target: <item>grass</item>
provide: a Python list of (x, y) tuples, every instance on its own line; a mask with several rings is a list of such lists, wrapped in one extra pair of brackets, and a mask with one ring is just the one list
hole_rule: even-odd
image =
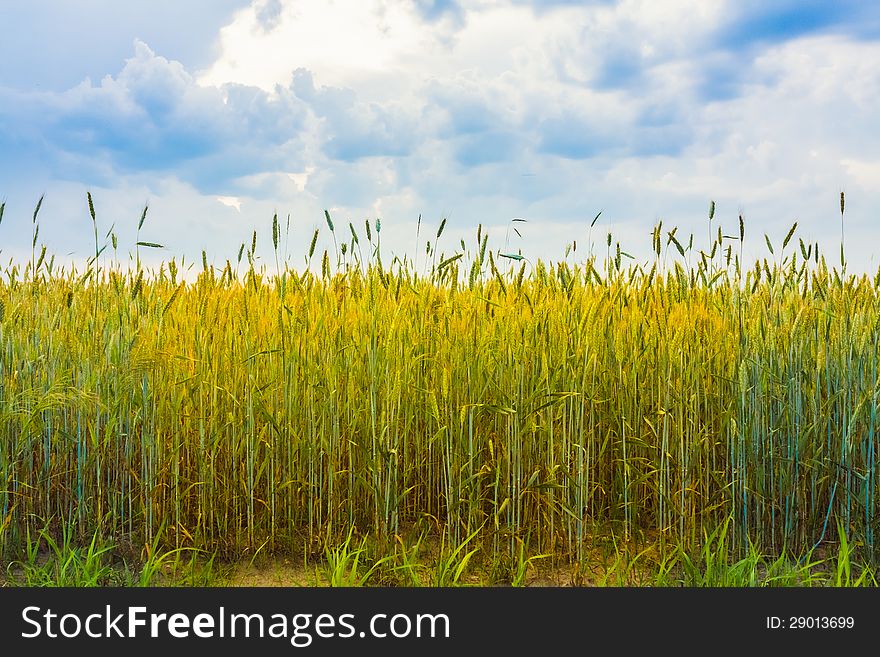
[[(61, 539), (57, 541), (48, 525), (32, 536), (28, 531), (23, 558), (11, 561), (5, 568), (5, 579), (0, 579), (0, 585), (49, 587), (150, 586), (204, 586), (221, 584), (224, 578), (214, 564), (214, 554), (205, 559), (194, 550), (177, 549), (164, 551), (157, 548), (158, 541), (151, 546), (145, 546), (141, 554), (137, 555), (95, 532), (84, 547), (77, 541), (71, 525), (61, 525)], [(190, 553), (189, 559), (184, 555), (185, 551)]]
[(387, 561), (391, 559), (391, 555), (379, 559), (363, 572), (361, 572), (361, 562), (367, 551), (365, 537), (357, 547), (352, 546), (352, 529), (341, 545), (325, 548), (325, 563), (324, 576), (331, 587), (357, 587), (366, 585), (372, 575)]
[[(293, 267), (280, 249), (281, 224), (273, 217), (271, 234), (277, 269), (256, 266), (257, 231), (220, 270), (204, 255), (196, 280), (182, 279), (188, 263), (171, 259), (155, 270), (142, 269), (139, 249), (160, 246), (139, 240), (147, 210), (140, 216), (132, 269), (120, 262), (112, 227), (101, 246), (100, 214), (89, 194), (88, 210), (96, 251), (84, 269), (57, 268), (53, 257), (37, 249), (39, 204), (33, 215), (33, 251), (30, 263), (10, 263), (0, 273), (0, 552), (29, 584), (81, 576), (84, 583), (105, 583), (114, 576), (102, 566), (114, 539), (130, 543), (150, 566), (132, 571), (138, 583), (150, 583), (172, 563), (182, 581), (210, 581), (213, 565), (300, 554), (330, 584), (454, 585), (477, 582), (525, 583), (542, 569), (571, 571), (571, 582), (708, 585), (807, 584), (827, 576), (828, 549), (839, 550), (831, 585), (876, 584), (878, 349), (880, 342), (880, 279), (828, 266), (817, 244), (794, 243), (795, 228), (753, 266), (742, 262), (743, 221), (736, 236), (723, 234), (713, 208), (705, 251), (658, 223), (653, 232), (654, 259), (638, 264), (608, 234), (603, 261), (591, 249), (578, 264), (531, 262), (508, 248), (491, 248), (481, 226), (473, 243), (442, 251), (443, 224), (420, 262), (382, 261), (379, 221), (339, 237), (329, 213), (324, 218), (334, 249), (322, 252), (320, 272)], [(595, 556), (610, 544), (606, 564), (594, 574)], [(316, 254), (318, 230), (311, 239), (308, 261)], [(414, 528), (423, 539), (402, 540)]]
[(698, 550), (689, 553), (680, 549), (660, 558), (657, 543), (643, 547), (614, 544), (613, 552), (593, 555), (589, 574), (570, 568), (548, 554), (525, 556), (524, 546), (512, 564), (504, 555), (494, 555), (478, 548), (436, 546), (427, 550), (424, 533), (410, 545), (401, 536), (396, 537), (397, 549), (388, 550), (364, 537), (356, 541), (351, 535), (339, 544), (327, 547), (323, 556), (298, 569), (283, 565), (281, 559), (269, 557), (256, 567), (253, 559), (234, 563), (217, 563), (215, 555), (206, 556), (195, 551), (154, 552), (146, 547), (139, 559), (116, 544), (97, 535), (83, 548), (68, 541), (57, 542), (45, 531), (29, 542), (25, 558), (9, 563), (0, 579), (0, 586), (65, 586), (84, 587), (107, 586), (320, 586), (343, 587), (384, 586), (432, 587), (470, 586), (592, 586), (713, 587), (877, 587), (876, 568), (854, 558), (855, 547), (848, 543), (840, 526), (838, 544), (822, 559), (810, 553), (799, 559), (789, 555), (767, 556), (753, 549), (743, 558), (732, 557), (723, 526)]
[[(20, 574), (22, 584), (29, 586), (90, 587), (110, 584), (114, 573), (103, 557), (111, 548), (102, 541), (96, 533), (86, 547), (81, 548), (72, 544), (69, 530), (65, 528), (62, 541), (56, 541), (46, 530), (40, 530), (37, 536), (32, 538), (28, 531), (26, 546), (26, 561), (11, 562), (6, 572), (17, 570)], [(41, 558), (41, 545), (45, 546), (46, 551), (45, 558)]]

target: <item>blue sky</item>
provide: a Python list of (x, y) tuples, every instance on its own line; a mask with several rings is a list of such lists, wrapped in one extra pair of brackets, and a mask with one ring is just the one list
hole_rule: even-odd
[[(450, 253), (482, 223), (497, 248), (520, 249), (529, 258), (562, 259), (567, 242), (578, 240), (577, 260), (610, 229), (628, 252), (647, 258), (652, 227), (658, 220), (705, 245), (709, 200), (716, 201), (716, 221), (734, 230), (741, 212), (747, 221), (747, 255), (765, 256), (764, 232), (778, 242), (796, 219), (801, 238), (822, 243), (832, 261), (840, 239), (839, 193), (847, 192), (846, 241), (852, 267), (876, 272), (880, 195), (880, 11), (870, 2), (458, 0), (207, 0), (134, 2), (44, 0), (0, 5), (0, 197), (7, 205), (0, 231), (0, 257), (29, 258), (33, 206), (44, 193), (40, 238), (59, 256), (82, 260), (92, 248), (85, 193), (92, 191), (103, 231), (114, 224), (123, 254), (132, 243), (142, 207), (151, 206), (141, 237), (167, 246), (152, 258), (198, 257), (203, 248), (220, 265), (258, 228), (268, 246), (272, 214), (292, 218), (288, 251), (297, 266), (326, 208), (341, 225), (382, 217), (385, 250), (399, 254), (415, 252), (416, 218), (423, 216), (422, 238), (448, 217), (442, 248)], [(512, 218), (526, 219), (517, 238), (508, 229)], [(591, 234), (588, 224), (600, 209), (603, 217)]]

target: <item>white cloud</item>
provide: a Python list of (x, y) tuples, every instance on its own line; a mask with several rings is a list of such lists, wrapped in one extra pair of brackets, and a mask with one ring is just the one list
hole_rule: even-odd
[(183, 62), (191, 70), (209, 65), (215, 55), (215, 42), (218, 30), (232, 18), (233, 11), (248, 5), (251, 0), (152, 0), (148, 1), (90, 0), (81, 3), (68, 0), (40, 0), (36, 2), (0, 2), (0, 25), (5, 26), (0, 44), (0, 86), (37, 91), (62, 91), (74, 86), (87, 76), (99, 80), (104, 74), (116, 71), (121, 60), (129, 55), (132, 41), (138, 39), (149, 44), (166, 57)]
[(305, 192), (310, 176), (315, 172), (315, 167), (309, 166), (303, 172), (293, 173), (288, 173), (287, 175), (294, 184), (299, 192)]
[(880, 160), (865, 161), (845, 158), (839, 162), (845, 169), (847, 173), (855, 182), (863, 192), (871, 192), (880, 188)]
[(218, 86), (228, 82), (257, 86), (271, 92), (278, 84), (286, 87), (295, 69), (303, 68), (317, 73), (323, 85), (352, 86), (365, 76), (389, 76), (424, 45), (425, 32), (418, 14), (409, 3), (368, 0), (349, 2), (342, 0), (298, 0), (282, 3), (272, 30), (262, 30), (259, 16), (265, 5), (261, 2), (254, 3), (250, 9), (238, 13), (235, 21), (220, 31), (221, 55), (200, 78), (201, 84)]
[[(107, 75), (96, 85), (90, 79), (64, 92), (21, 92), (0, 89), (0, 121), (15, 125), (16, 130), (0, 134), (0, 144), (17, 141), (18, 151), (46, 150), (34, 165), (51, 171), (58, 177), (78, 176), (88, 182), (101, 182), (116, 175), (173, 172), (208, 191), (243, 175), (281, 165), (293, 165), (306, 146), (301, 140), (308, 118), (306, 105), (291, 93), (268, 95), (256, 88), (231, 85), (218, 89), (198, 86), (182, 65), (155, 54), (145, 43), (136, 40), (133, 53), (116, 76)], [(22, 163), (8, 160), (0, 164), (19, 168)]]
[[(141, 42), (120, 69), (60, 92), (0, 90), (0, 147), (21, 156), (0, 161), (6, 179), (25, 171), (48, 190), (60, 178), (96, 187), (128, 214), (113, 188), (156, 200), (156, 212), (185, 207), (189, 223), (173, 224), (177, 249), (214, 244), (218, 255), (274, 213), (290, 213), (299, 229), (321, 225), (323, 208), (332, 208), (341, 225), (382, 215), (387, 248), (414, 249), (415, 221), (421, 212), (426, 224), (448, 215), (449, 249), (481, 223), (500, 236), (512, 217), (526, 217), (523, 246), (534, 257), (559, 258), (570, 238), (586, 245), (588, 222), (602, 209), (602, 231), (611, 228), (634, 254), (647, 254), (651, 225), (659, 218), (705, 240), (707, 202), (718, 201), (718, 220), (733, 226), (739, 213), (745, 213), (752, 254), (761, 254), (764, 233), (783, 235), (796, 217), (803, 235), (834, 242), (839, 225), (834, 222), (838, 191), (847, 190), (853, 261), (871, 262), (871, 242), (880, 235), (868, 219), (880, 199), (877, 158), (880, 137), (874, 128), (880, 103), (880, 44), (837, 22), (833, 32), (772, 27), (757, 5), (743, 9), (731, 2), (510, 2), (471, 0), (465, 2), (256, 0), (219, 32), (217, 60), (200, 72)], [(754, 39), (742, 25), (762, 28)]]
[(216, 200), (225, 206), (235, 208), (239, 213), (241, 210), (241, 201), (238, 197), (230, 196), (218, 196)]

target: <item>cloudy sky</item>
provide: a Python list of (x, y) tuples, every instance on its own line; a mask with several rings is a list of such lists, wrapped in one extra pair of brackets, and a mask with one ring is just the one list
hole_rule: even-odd
[[(92, 191), (102, 233), (114, 225), (122, 253), (132, 244), (143, 205), (151, 208), (139, 238), (167, 245), (155, 258), (198, 257), (203, 248), (217, 265), (234, 258), (255, 227), (268, 246), (274, 212), (292, 227), (285, 247), (297, 266), (326, 208), (342, 228), (381, 216), (384, 252), (415, 253), (417, 217), (423, 215), (420, 252), (444, 216), (449, 219), (439, 248), (450, 254), (462, 238), (472, 244), (479, 222), (489, 229), (494, 248), (522, 251), (527, 257), (560, 260), (572, 239), (578, 241), (577, 259), (611, 230), (627, 251), (644, 258), (650, 252), (652, 227), (659, 219), (706, 246), (709, 202), (716, 201), (716, 221), (734, 232), (740, 212), (746, 218), (747, 254), (765, 256), (764, 232), (778, 244), (794, 220), (803, 239), (821, 242), (833, 262), (840, 239), (839, 194), (846, 192), (845, 238), (851, 265), (874, 273), (880, 263), (880, 13), (874, 2), (777, 1), (367, 0), (134, 0), (8, 0), (0, 5), (0, 200), (7, 204), (0, 230), (1, 259), (30, 257), (33, 207), (43, 193), (39, 240), (60, 256), (85, 257), (93, 246), (85, 192)], [(588, 224), (603, 212), (591, 234)], [(321, 244), (331, 244), (325, 227)]]

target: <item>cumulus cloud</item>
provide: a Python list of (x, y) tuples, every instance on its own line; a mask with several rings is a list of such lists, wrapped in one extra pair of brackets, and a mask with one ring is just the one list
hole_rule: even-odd
[(7, 139), (22, 141), (20, 148), (46, 149), (52, 158), (44, 161), (59, 177), (73, 177), (83, 161), (100, 162), (116, 174), (175, 171), (192, 182), (205, 187), (220, 186), (239, 176), (294, 163), (299, 136), (307, 119), (305, 105), (290, 93), (267, 94), (256, 88), (233, 84), (218, 88), (199, 86), (181, 64), (156, 55), (144, 42), (136, 41), (133, 54), (116, 76), (105, 76), (97, 85), (88, 80), (67, 91), (34, 93), (0, 90), (3, 101), (0, 113), (1, 120), (17, 128), (4, 133)]
[(216, 41), (219, 29), (232, 20), (235, 11), (249, 7), (251, 0), (152, 0), (148, 2), (120, 2), (116, 0), (89, 0), (85, 3), (67, 0), (39, 0), (39, 2), (0, 2), (0, 25), (5, 26), (0, 41), (0, 86), (22, 89), (63, 91), (79, 83), (86, 77), (98, 79), (117, 70), (122, 59), (130, 55), (132, 40), (140, 39), (168, 58), (180, 61), (193, 71), (210, 65), (216, 55)]
[(324, 140), (324, 154), (334, 160), (355, 160), (365, 157), (390, 155), (395, 156), (404, 156), (410, 153), (423, 127), (420, 123), (421, 107), (410, 107), (396, 102), (368, 103), (360, 100), (352, 89), (326, 87), (316, 88), (312, 74), (304, 69), (297, 69), (294, 73), (291, 88), (297, 98), (305, 102), (316, 117), (321, 120), (320, 130)]
[[(408, 227), (421, 212), (428, 223), (449, 215), (449, 236), (464, 236), (478, 222), (505, 236), (510, 217), (527, 217), (524, 235), (535, 256), (558, 257), (568, 239), (586, 240), (588, 222), (602, 209), (604, 227), (648, 250), (651, 225), (660, 218), (702, 236), (709, 198), (718, 201), (718, 218), (734, 222), (740, 212), (760, 223), (754, 254), (765, 233), (784, 233), (796, 217), (804, 234), (835, 239), (834, 205), (842, 188), (848, 193), (852, 215), (847, 225), (876, 237), (865, 210), (880, 199), (875, 183), (880, 143), (873, 126), (880, 101), (880, 32), (875, 12), (865, 3), (849, 2), (848, 12), (831, 12), (824, 3), (734, 3), (729, 0), (689, 1), (443, 0), (256, 0), (241, 7), (216, 35), (216, 58), (202, 66), (180, 61), (149, 41), (136, 41), (134, 55), (114, 69), (61, 90), (36, 90), (14, 85), (0, 89), (0, 146), (7, 155), (0, 163), (6, 176), (47, 171), (46, 178), (130, 189), (192, 209), (215, 208), (184, 243), (196, 244), (211, 221), (228, 222), (229, 235), (259, 215), (284, 208), (320, 219), (324, 206), (361, 224), (364, 217), (382, 214), (386, 226)], [(869, 239), (852, 241), (869, 262)]]

